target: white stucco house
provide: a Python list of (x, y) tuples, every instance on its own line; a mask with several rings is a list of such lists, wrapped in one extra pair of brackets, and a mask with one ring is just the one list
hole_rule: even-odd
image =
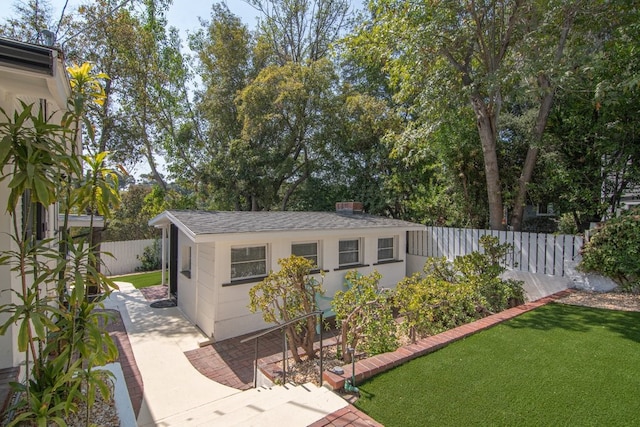
[[(344, 278), (347, 271), (356, 269), (364, 275), (376, 270), (382, 275), (381, 286), (393, 288), (406, 274), (406, 235), (408, 231), (424, 229), (420, 224), (364, 214), (359, 202), (338, 203), (336, 212), (290, 212), (275, 211), (259, 212), (237, 211), (231, 212), (167, 211), (150, 220), (149, 224), (163, 230), (163, 247), (168, 248), (169, 262), (168, 280), (170, 293), (186, 316), (210, 338), (217, 341), (249, 333), (271, 326), (264, 322), (260, 313), (251, 313), (249, 309), (249, 290), (270, 272), (278, 269), (278, 260), (294, 254), (307, 257), (317, 265), (318, 271), (314, 276), (322, 281), (326, 296), (331, 297), (339, 290), (344, 290)], [(319, 270), (324, 271), (324, 280), (319, 274)]]
[[(13, 117), (14, 111), (22, 111), (20, 101), (33, 105), (33, 112), (42, 111), (47, 117), (51, 116), (53, 121), (60, 122), (71, 91), (62, 53), (56, 48), (24, 43), (0, 37), (0, 106), (9, 117)], [(16, 251), (15, 242), (10, 237), (13, 232), (12, 217), (5, 212), (9, 195), (8, 184), (10, 179), (0, 180), (0, 208), (3, 212), (0, 216), (0, 251)], [(37, 225), (28, 231), (36, 234), (37, 239), (54, 238), (57, 225), (57, 205), (45, 206), (37, 204), (34, 209)], [(4, 335), (0, 335), (0, 369), (11, 368), (20, 365), (22, 356), (17, 350), (17, 326), (13, 325)], [(10, 289), (20, 290), (20, 278), (6, 265), (0, 265), (0, 305), (18, 301)], [(28, 197), (23, 197), (22, 204), (31, 203)], [(0, 324), (6, 319), (6, 315), (0, 314)], [(0, 114), (0, 122), (6, 122), (4, 115)], [(3, 172), (3, 176), (12, 170), (8, 167)]]

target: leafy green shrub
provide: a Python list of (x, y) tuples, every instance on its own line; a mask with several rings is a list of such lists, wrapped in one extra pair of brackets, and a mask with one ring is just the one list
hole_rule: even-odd
[(346, 291), (337, 291), (332, 301), (332, 307), (336, 314), (336, 323), (341, 326), (341, 353), (345, 362), (351, 362), (351, 355), (346, 348), (359, 349), (371, 355), (395, 350), (398, 346), (398, 341), (396, 335), (396, 325), (393, 315), (392, 292), (379, 288), (380, 274), (376, 271), (367, 276), (362, 276), (356, 271), (351, 271), (346, 274), (345, 279), (349, 287)]
[(396, 286), (395, 302), (399, 309), (399, 314), (405, 318), (402, 327), (414, 342), (419, 337), (436, 334), (473, 320), (477, 317), (474, 300), (477, 296), (470, 287), (465, 284), (455, 284), (432, 275), (423, 278), (418, 274), (405, 279)]
[(161, 269), (162, 263), (161, 244), (159, 239), (155, 239), (153, 243), (149, 246), (145, 247), (142, 255), (138, 255), (137, 257), (141, 262), (141, 266), (136, 267), (136, 271), (152, 271)]
[(502, 263), (508, 253), (513, 248), (508, 244), (499, 244), (498, 238), (491, 236), (482, 236), (479, 243), (483, 248), (483, 253), (477, 251), (455, 259), (453, 263), (453, 269), (455, 273), (454, 283), (467, 283), (479, 293), (481, 306), (477, 308), (492, 313), (501, 311), (509, 307), (524, 302), (524, 292), (521, 281), (500, 279), (500, 276), (506, 269)]
[(484, 236), (479, 240), (485, 251), (472, 253), (458, 257), (451, 263), (444, 258), (429, 258), (425, 264), (423, 276), (415, 275), (400, 282), (396, 289), (395, 299), (401, 315), (406, 319), (402, 326), (414, 341), (419, 336), (435, 334), (471, 321), (492, 313), (498, 312), (524, 301), (522, 282), (513, 280), (502, 280), (499, 276), (506, 269), (500, 264), (510, 249), (510, 245), (498, 243), (498, 238), (490, 236)]
[(579, 232), (574, 215), (570, 214), (564, 214), (559, 217), (558, 223), (558, 233), (562, 234), (566, 234), (573, 235), (580, 233)]
[(640, 292), (640, 208), (635, 208), (624, 213), (620, 216), (607, 221), (601, 228), (597, 230), (585, 245), (582, 253), (583, 257), (580, 266), (583, 271), (592, 271), (611, 278), (618, 284), (622, 290), (630, 292)]

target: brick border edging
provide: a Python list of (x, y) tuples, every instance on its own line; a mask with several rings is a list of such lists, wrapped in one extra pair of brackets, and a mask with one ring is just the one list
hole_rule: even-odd
[[(411, 344), (399, 348), (395, 351), (381, 354), (357, 361), (355, 365), (355, 378), (357, 383), (416, 358), (433, 352), (440, 349), (453, 342), (457, 341), (511, 319), (573, 293), (573, 289), (567, 289), (537, 300), (529, 302), (463, 325), (436, 335), (425, 338)], [(352, 364), (343, 365), (344, 374), (339, 375), (329, 371), (323, 371), (323, 382), (334, 390), (339, 390), (343, 388), (346, 380), (352, 377)]]
[(383, 427), (383, 425), (379, 423), (350, 404), (343, 408), (309, 425), (308, 427), (325, 427), (346, 426), (369, 427)]

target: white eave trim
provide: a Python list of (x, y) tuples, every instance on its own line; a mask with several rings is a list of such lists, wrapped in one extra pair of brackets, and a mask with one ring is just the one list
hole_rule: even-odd
[(164, 228), (171, 224), (173, 224), (188, 237), (195, 242), (197, 236), (185, 225), (173, 215), (170, 212), (166, 211), (149, 220), (148, 225), (158, 228)]

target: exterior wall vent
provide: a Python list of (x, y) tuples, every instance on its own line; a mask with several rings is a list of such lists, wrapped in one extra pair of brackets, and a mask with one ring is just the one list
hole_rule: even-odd
[(4, 65), (12, 68), (44, 74), (54, 76), (54, 69), (53, 65), (54, 61), (52, 48), (29, 44), (3, 38), (0, 38), (0, 65)]

